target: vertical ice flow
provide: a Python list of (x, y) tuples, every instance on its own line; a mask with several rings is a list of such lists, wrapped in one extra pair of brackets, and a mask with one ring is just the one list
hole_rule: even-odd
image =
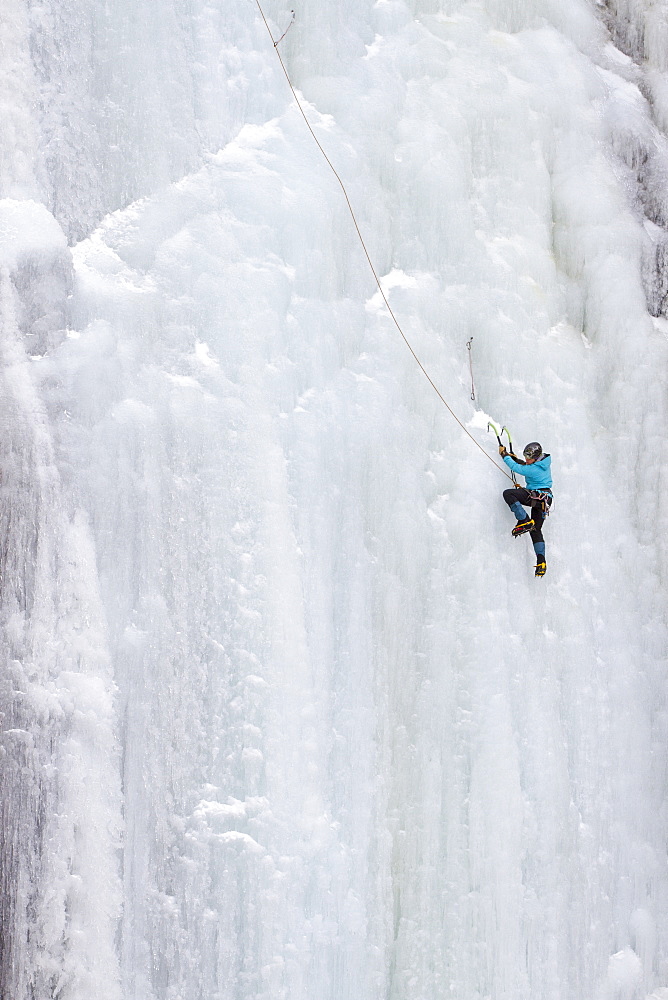
[[(393, 309), (440, 390), (494, 456), (469, 398), (467, 341), (472, 335), (479, 407), (510, 424), (517, 442), (538, 438), (554, 456), (556, 508), (546, 528), (548, 577), (534, 580), (530, 545), (509, 538), (512, 521), (499, 495), (508, 482), (472, 445), (437, 400), (383, 309), (339, 188), (306, 130), (254, 3), (12, 1), (0, 14), (0, 295), (2, 767), (0, 995), (116, 1000), (437, 1000), (643, 1000), (668, 990), (667, 944), (664, 456), (666, 315), (666, 14), (650, 0), (482, 0), (321, 0), (302, 9), (280, 48), (310, 120), (344, 180)], [(289, 22), (291, 8), (266, 3), (275, 38)]]

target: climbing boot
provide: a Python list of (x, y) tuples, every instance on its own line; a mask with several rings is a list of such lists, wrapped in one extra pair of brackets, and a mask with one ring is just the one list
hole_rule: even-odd
[(544, 556), (538, 556), (537, 563), (535, 569), (535, 576), (540, 577), (544, 576), (546, 572), (546, 562)]
[(523, 520), (518, 521), (514, 528), (512, 530), (513, 537), (518, 537), (522, 534), (533, 529), (534, 527), (534, 520), (528, 517)]

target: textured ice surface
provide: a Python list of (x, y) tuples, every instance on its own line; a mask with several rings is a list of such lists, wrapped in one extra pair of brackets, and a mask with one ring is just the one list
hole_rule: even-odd
[[(535, 581), (530, 543), (513, 539), (501, 491), (508, 483), (444, 410), (384, 310), (339, 188), (296, 109), (256, 5), (144, 0), (95, 4), (11, 2), (1, 25), (0, 348), (3, 753), (1, 994), (67, 1000), (441, 1000), (636, 1000), (666, 992), (667, 958), (664, 434), (665, 394), (665, 70), (657, 51), (630, 44), (632, 24), (663, 23), (658, 4), (517, 0), (319, 1), (298, 12), (281, 49), (310, 121), (345, 182), (390, 304), (434, 381), (479, 443), (497, 458), (487, 414), (510, 427), (516, 447), (537, 438), (554, 458), (556, 505), (546, 527), (548, 576)], [(276, 38), (289, 22), (290, 8), (267, 5)], [(472, 335), (477, 401), (471, 401), (467, 341)]]

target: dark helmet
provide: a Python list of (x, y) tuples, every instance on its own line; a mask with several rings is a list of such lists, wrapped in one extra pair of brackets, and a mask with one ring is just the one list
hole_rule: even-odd
[(536, 442), (529, 442), (523, 450), (524, 458), (528, 460), (533, 459), (539, 459), (542, 454), (542, 447), (540, 443)]

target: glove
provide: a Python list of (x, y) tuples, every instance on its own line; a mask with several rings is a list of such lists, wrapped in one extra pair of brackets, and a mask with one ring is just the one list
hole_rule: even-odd
[(503, 445), (499, 445), (499, 454), (503, 457), (504, 457), (509, 454), (508, 453), (507, 449)]

